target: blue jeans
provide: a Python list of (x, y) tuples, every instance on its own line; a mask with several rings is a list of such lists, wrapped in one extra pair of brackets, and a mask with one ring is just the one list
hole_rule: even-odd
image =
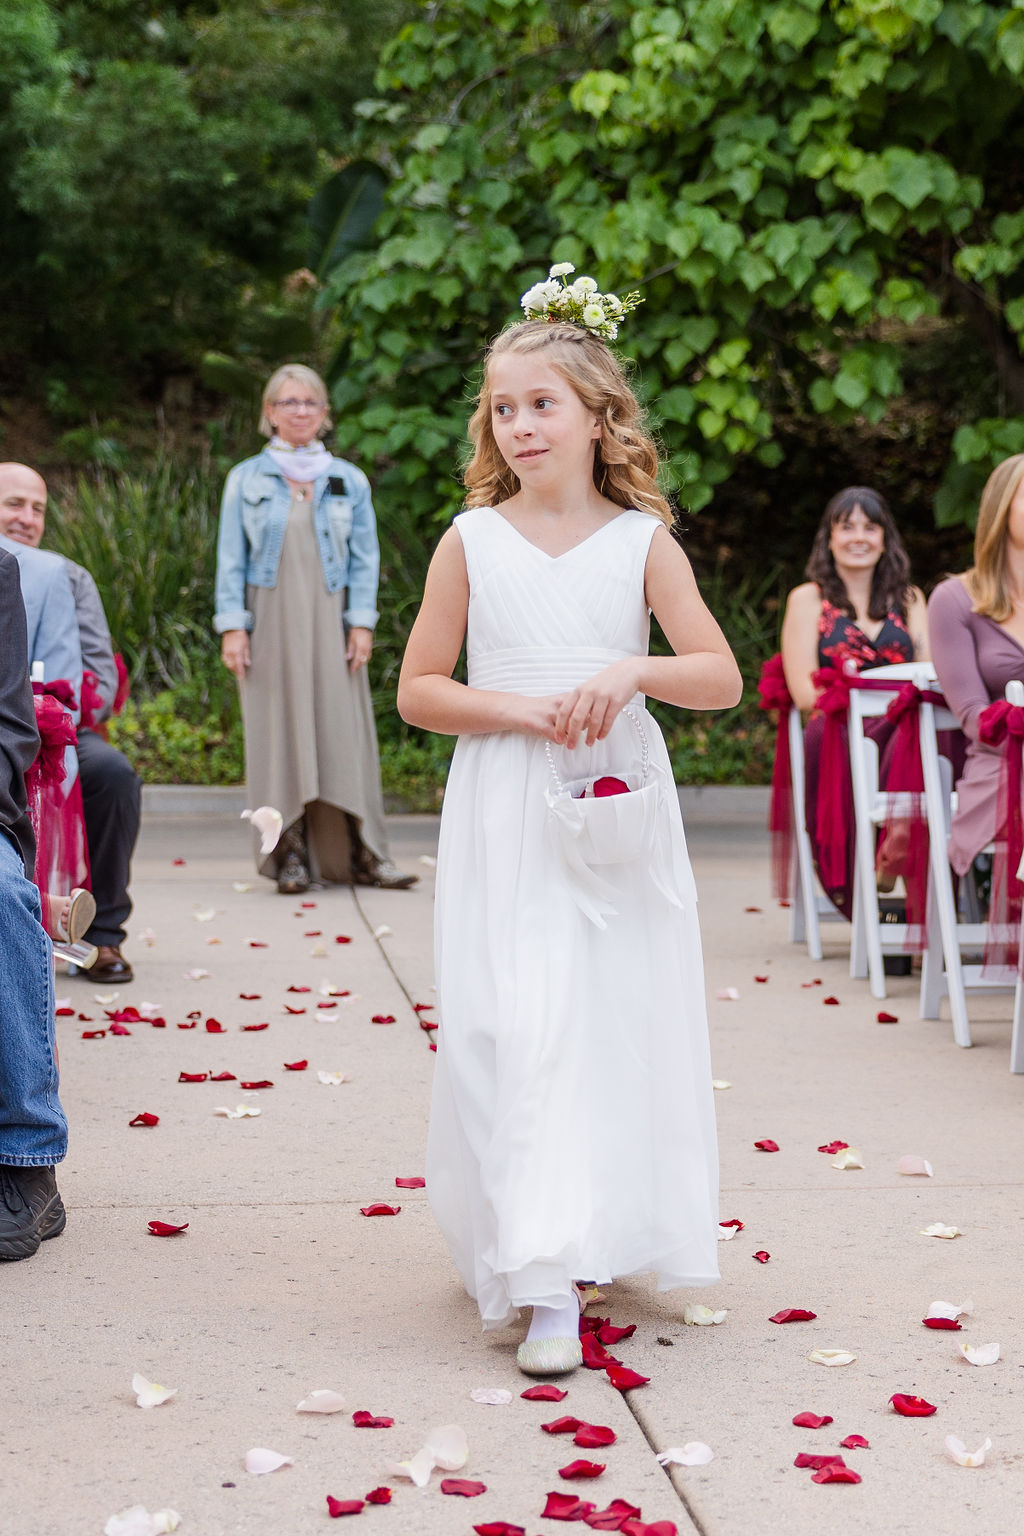
[(67, 1122), (59, 1099), (55, 1041), (52, 945), (40, 923), (41, 904), (38, 889), (26, 878), (20, 855), (8, 837), (0, 830), (0, 1164), (34, 1167), (51, 1166), (64, 1158), (67, 1148)]

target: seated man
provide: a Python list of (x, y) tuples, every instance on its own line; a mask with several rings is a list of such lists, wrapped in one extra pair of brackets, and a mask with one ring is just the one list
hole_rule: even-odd
[(56, 1183), (54, 1165), (66, 1156), (67, 1124), (58, 1096), (54, 1018), (53, 972), (49, 942), (40, 923), (40, 895), (31, 879), (34, 856), (32, 831), (26, 811), (25, 776), (39, 745), (29, 677), (26, 615), (20, 592), (18, 560), (0, 549), (0, 935), (0, 1261), (32, 1257), (42, 1241), (60, 1234), (67, 1221)]
[[(93, 891), (97, 908), (95, 919), (84, 936), (86, 943), (98, 947), (98, 958), (87, 974), (91, 981), (127, 984), (134, 976), (121, 951), (131, 904), (127, 891), (132, 856), (139, 829), (142, 784), (125, 757), (92, 729), (79, 730), (78, 755)], [(95, 673), (107, 718), (113, 703), (118, 681), (106, 619), (94, 580), (84, 568), (60, 556), (73, 594), (83, 667)], [(22, 464), (0, 463), (0, 533), (15, 545), (38, 550), (44, 533), (47, 496), (46, 484), (35, 471)]]

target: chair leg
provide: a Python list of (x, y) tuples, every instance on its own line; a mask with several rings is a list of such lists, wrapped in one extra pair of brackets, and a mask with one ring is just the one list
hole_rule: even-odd
[(920, 998), (920, 1016), (925, 1019), (939, 1019), (941, 1011), (941, 1000), (946, 991), (943, 961), (943, 950), (933, 872), (929, 870), (927, 902), (927, 927), (926, 940), (927, 946), (922, 959)]
[(1024, 981), (1018, 973), (1014, 996), (1014, 1006), (1010, 1058), (1010, 1072), (1016, 1074), (1024, 1073)]

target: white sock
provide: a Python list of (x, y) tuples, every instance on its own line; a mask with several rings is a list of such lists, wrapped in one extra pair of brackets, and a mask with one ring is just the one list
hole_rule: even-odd
[(574, 1292), (563, 1304), (556, 1307), (540, 1306), (533, 1306), (531, 1323), (527, 1336), (528, 1341), (555, 1337), (560, 1338), (574, 1338), (578, 1336), (580, 1310), (578, 1300)]

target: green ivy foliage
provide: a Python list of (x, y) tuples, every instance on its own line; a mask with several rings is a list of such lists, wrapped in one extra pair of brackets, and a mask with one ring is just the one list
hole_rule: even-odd
[(377, 97), (360, 104), (353, 154), (379, 162), (390, 178), (373, 248), (351, 251), (328, 276), (323, 300), (332, 320), (332, 374), (342, 445), (376, 474), (380, 500), (400, 507), (427, 544), (460, 501), (457, 467), (481, 347), (516, 314), (517, 296), (555, 261), (571, 261), (609, 290), (640, 289), (647, 301), (620, 335), (665, 446), (667, 487), (693, 512), (705, 507), (739, 463), (780, 464), (779, 422), (823, 418), (836, 427), (881, 420), (903, 391), (903, 345), (927, 326), (955, 326), (967, 332), (997, 378), (1002, 415), (957, 435), (938, 512), (945, 523), (971, 519), (978, 480), (1019, 433), (1012, 418), (1024, 411), (1024, 373), (1018, 341), (1024, 329), (1024, 216), (1019, 209), (1019, 162), (1024, 143), (1024, 5), (965, 0), (681, 0), (678, 4), (547, 3), (543, 0), (448, 0), (423, 7), (386, 49), (376, 78)]

